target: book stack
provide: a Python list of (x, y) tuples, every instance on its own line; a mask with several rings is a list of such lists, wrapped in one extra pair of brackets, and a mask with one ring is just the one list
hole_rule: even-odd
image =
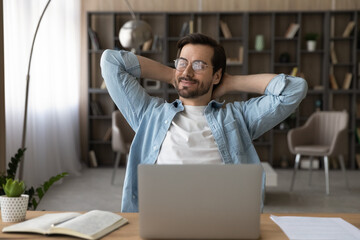
[(190, 21), (185, 21), (182, 26), (179, 36), (182, 37), (183, 37), (188, 34), (194, 33), (194, 21), (192, 20), (188, 20)]

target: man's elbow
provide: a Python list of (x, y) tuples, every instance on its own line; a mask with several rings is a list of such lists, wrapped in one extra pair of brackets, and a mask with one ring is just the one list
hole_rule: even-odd
[(301, 100), (305, 98), (308, 90), (308, 85), (306, 80), (302, 78), (299, 77), (298, 79), (299, 81), (299, 88), (301, 95)]
[(100, 61), (100, 65), (101, 69), (106, 69), (106, 67), (107, 67), (110, 62), (111, 64), (111, 59), (113, 59), (114, 50), (107, 49), (102, 53)]

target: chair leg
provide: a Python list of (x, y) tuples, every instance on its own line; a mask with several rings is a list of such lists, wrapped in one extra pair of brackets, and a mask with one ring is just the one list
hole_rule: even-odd
[(348, 177), (347, 177), (345, 165), (343, 155), (339, 155), (338, 157), (339, 161), (343, 174), (345, 181), (346, 187), (349, 188), (349, 186)]
[(301, 156), (301, 154), (297, 154), (295, 158), (295, 161), (293, 174), (291, 183), (290, 187), (290, 191), (294, 190), (293, 189), (294, 182), (296, 174), (297, 169), (298, 169)]
[(114, 165), (111, 181), (111, 184), (114, 184), (115, 177), (116, 175), (116, 171), (118, 167), (120, 161), (121, 155), (120, 151), (119, 153), (118, 151), (116, 154), (115, 164)]
[(313, 156), (310, 156), (310, 160), (309, 173), (309, 187), (311, 185), (312, 179), (312, 175), (313, 161)]
[(328, 156), (324, 156), (324, 162), (325, 178), (326, 190), (326, 194), (329, 195), (329, 160)]

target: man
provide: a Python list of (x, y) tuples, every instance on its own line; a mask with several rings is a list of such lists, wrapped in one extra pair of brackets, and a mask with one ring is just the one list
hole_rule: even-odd
[[(138, 212), (137, 169), (137, 164), (231, 164), (250, 163), (259, 164), (260, 160), (253, 145), (252, 141), (282, 121), (292, 113), (306, 95), (307, 87), (306, 81), (300, 78), (283, 75), (265, 74), (242, 76), (232, 76), (225, 73), (226, 59), (224, 49), (214, 40), (204, 35), (196, 33), (186, 36), (178, 42), (178, 55), (175, 61), (175, 69), (171, 68), (149, 59), (124, 51), (106, 50), (101, 59), (102, 74), (104, 78), (111, 97), (136, 133), (132, 143), (124, 184), (122, 207), (123, 212)], [(137, 78), (145, 78), (156, 79), (174, 85), (180, 98), (169, 104), (162, 99), (149, 96), (139, 83)], [(230, 92), (251, 92), (263, 95), (244, 102), (237, 102), (224, 104), (213, 100)]]

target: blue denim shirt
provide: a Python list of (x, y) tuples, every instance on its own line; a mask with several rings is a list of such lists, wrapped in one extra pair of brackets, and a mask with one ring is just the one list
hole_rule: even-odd
[[(163, 141), (172, 121), (176, 114), (184, 110), (182, 102), (178, 99), (170, 103), (160, 98), (150, 96), (138, 82), (141, 75), (141, 69), (136, 56), (130, 52), (111, 50), (106, 50), (101, 57), (101, 64), (102, 74), (111, 97), (130, 125), (136, 133), (131, 146), (124, 183), (122, 205), (122, 212), (138, 212), (137, 164), (155, 164)], [(280, 74), (271, 80), (262, 96), (244, 101), (224, 104), (211, 100), (205, 109), (205, 116), (219, 149), (222, 160), (225, 164), (235, 164), (248, 163), (259, 164), (260, 161), (252, 141), (288, 117), (295, 109), (306, 95), (308, 85), (304, 79)], [(263, 174), (263, 184), (265, 179), (265, 174)]]

